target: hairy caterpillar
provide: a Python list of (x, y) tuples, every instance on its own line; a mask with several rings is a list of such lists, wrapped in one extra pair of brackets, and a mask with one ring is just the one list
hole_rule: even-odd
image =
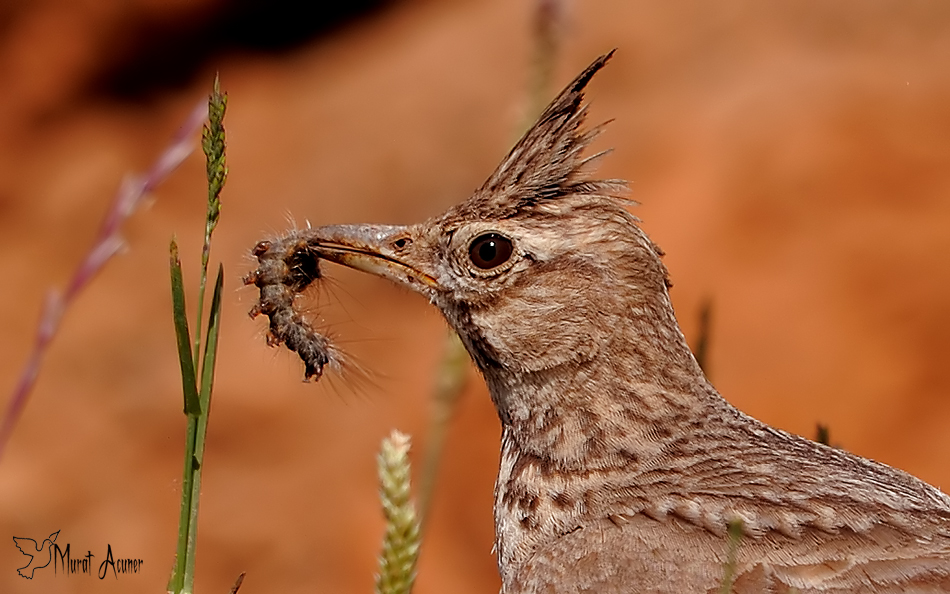
[(259, 300), (248, 313), (253, 319), (262, 314), (270, 318), (266, 337), (269, 347), (282, 344), (299, 355), (305, 366), (305, 381), (315, 378), (319, 380), (326, 365), (338, 371), (342, 365), (342, 353), (333, 346), (328, 338), (314, 329), (311, 324), (294, 308), (296, 297), (314, 282), (321, 278), (319, 258), (313, 246), (312, 230), (294, 231), (279, 239), (260, 241), (251, 252), (258, 260), (258, 268), (245, 276), (243, 280), (245, 285), (254, 285), (260, 289)]

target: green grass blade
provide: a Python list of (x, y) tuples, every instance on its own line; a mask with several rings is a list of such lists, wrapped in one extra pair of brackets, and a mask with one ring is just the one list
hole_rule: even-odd
[(192, 483), (197, 425), (197, 415), (202, 411), (196, 388), (196, 377), (191, 350), (191, 345), (187, 320), (180, 258), (177, 244), (173, 238), (170, 247), (170, 267), (173, 309), (173, 317), (176, 333), (180, 366), (181, 370), (185, 413), (188, 419), (184, 457), (178, 545), (176, 551), (176, 561), (168, 586), (168, 592), (180, 592), (183, 584), (187, 545), (188, 528), (191, 506)]
[(221, 305), (221, 293), (223, 289), (224, 275), (223, 266), (219, 265), (218, 271), (212, 297), (209, 321), (206, 339), (204, 357), (202, 365), (202, 373), (201, 390), (199, 396), (202, 410), (207, 417), (213, 383), (220, 323)]
[(198, 417), (194, 453), (194, 465), (191, 483), (191, 491), (189, 515), (189, 526), (184, 571), (183, 592), (192, 592), (195, 572), (198, 517), (205, 441), (210, 412), (210, 402), (212, 392), (220, 323), (221, 300), (224, 278), (223, 267), (219, 265), (210, 308), (208, 329), (205, 338), (205, 349), (202, 367), (201, 391), (199, 396), (203, 413)]
[(194, 455), (198, 423), (198, 418), (193, 415), (187, 415), (186, 443), (183, 467), (182, 494), (175, 562), (172, 575), (169, 581), (167, 591), (176, 594), (183, 590), (189, 538), (195, 459)]
[(181, 265), (177, 243), (173, 238), (170, 247), (170, 259), (173, 308), (173, 315), (177, 339), (183, 389), (185, 414), (196, 415), (200, 413), (200, 406), (196, 386), (196, 374), (191, 349), (191, 345), (185, 306), (185, 301)]

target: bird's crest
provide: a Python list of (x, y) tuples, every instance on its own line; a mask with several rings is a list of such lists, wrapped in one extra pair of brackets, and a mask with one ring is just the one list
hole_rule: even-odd
[(602, 130), (602, 125), (586, 131), (581, 129), (588, 108), (583, 104), (584, 90), (591, 79), (613, 55), (613, 50), (594, 61), (563, 90), (546, 108), (535, 123), (523, 136), (481, 188), (472, 197), (465, 206), (478, 214), (508, 217), (535, 206), (543, 201), (571, 195), (614, 196), (626, 188), (621, 180), (589, 180), (584, 174), (584, 166), (604, 153), (582, 158), (583, 151)]

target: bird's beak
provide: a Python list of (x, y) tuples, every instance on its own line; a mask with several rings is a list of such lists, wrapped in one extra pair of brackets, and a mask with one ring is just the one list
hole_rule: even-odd
[(396, 253), (395, 242), (401, 238), (411, 238), (411, 228), (401, 226), (370, 225), (336, 225), (321, 227), (313, 230), (317, 242), (312, 247), (320, 258), (385, 278), (423, 293), (440, 288), (435, 278), (409, 263), (406, 258)]

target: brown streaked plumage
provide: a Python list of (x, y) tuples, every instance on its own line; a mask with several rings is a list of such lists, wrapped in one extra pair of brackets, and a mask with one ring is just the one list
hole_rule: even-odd
[(741, 413), (719, 396), (700, 370), (674, 318), (661, 250), (648, 239), (618, 196), (623, 184), (590, 178), (581, 154), (598, 131), (583, 132), (583, 88), (610, 57), (597, 59), (554, 100), (484, 185), (472, 197), (438, 217), (415, 226), (332, 226), (297, 232), (287, 239), (314, 258), (334, 261), (380, 275), (418, 291), (438, 307), (462, 339), (486, 381), (503, 426), (501, 462), (495, 493), (496, 549), (504, 593), (579, 592), (717, 593), (728, 551), (727, 528), (735, 519), (743, 522), (733, 592), (810, 594), (950, 592), (950, 497), (899, 470), (774, 429)]

